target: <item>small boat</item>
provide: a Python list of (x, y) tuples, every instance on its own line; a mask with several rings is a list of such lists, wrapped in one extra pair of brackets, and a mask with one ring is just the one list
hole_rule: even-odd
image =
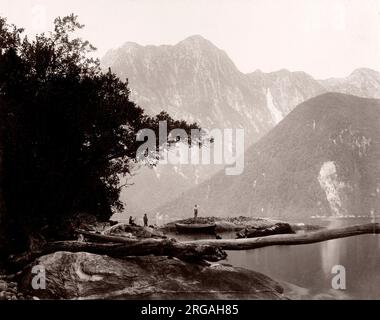
[(193, 224), (176, 223), (175, 225), (179, 233), (209, 233), (214, 234), (215, 232), (215, 230), (216, 224), (201, 224), (191, 223)]

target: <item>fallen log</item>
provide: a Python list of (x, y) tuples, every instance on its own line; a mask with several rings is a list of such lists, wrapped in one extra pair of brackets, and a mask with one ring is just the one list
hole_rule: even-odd
[[(136, 243), (137, 239), (135, 238), (131, 238), (120, 236), (109, 235), (91, 232), (83, 230), (76, 230), (76, 234), (77, 233), (84, 236), (84, 238), (100, 242), (104, 242), (123, 243)], [(151, 239), (149, 240), (156, 241), (158, 240)], [(144, 240), (142, 241), (146, 241), (148, 240)]]
[(107, 243), (72, 241), (59, 241), (46, 243), (40, 250), (26, 253), (21, 255), (10, 257), (9, 262), (14, 266), (24, 266), (40, 256), (59, 251), (78, 252), (86, 252), (120, 258), (128, 256), (138, 256), (151, 255), (175, 257), (182, 260), (192, 262), (217, 261), (225, 259), (227, 255), (223, 250), (213, 246), (193, 244), (187, 244), (166, 239), (162, 240), (151, 239), (143, 240), (134, 240), (126, 239), (126, 243), (115, 243), (114, 241)]
[(132, 225), (125, 223), (119, 223), (110, 227), (105, 230), (102, 231), (102, 234), (107, 235), (108, 235), (122, 228), (123, 229), (127, 229), (134, 230), (139, 226), (133, 225)]
[(115, 257), (152, 255), (176, 257), (182, 260), (191, 261), (198, 261), (202, 260), (215, 261), (223, 260), (227, 256), (225, 252), (216, 247), (206, 245), (190, 244), (186, 244), (170, 240), (161, 240), (147, 239), (149, 240), (144, 240), (127, 243), (98, 243), (70, 241), (53, 242), (48, 245), (48, 251), (54, 252), (57, 251), (63, 251), (78, 252), (82, 251), (99, 254), (104, 254)]
[(307, 233), (274, 235), (262, 237), (241, 239), (210, 239), (187, 241), (181, 242), (185, 244), (206, 245), (218, 247), (223, 250), (245, 250), (277, 245), (297, 245), (315, 243), (329, 240), (365, 234), (380, 234), (380, 223), (368, 223), (370, 224), (357, 225), (346, 227), (330, 229), (326, 229)]
[(341, 238), (365, 234), (380, 234), (380, 223), (371, 223), (369, 224), (359, 225), (341, 228), (329, 229), (300, 234), (284, 234), (253, 238), (239, 239), (209, 239), (178, 242), (172, 239), (157, 239), (135, 240), (121, 237), (96, 234), (86, 234), (87, 237), (91, 237), (108, 243), (71, 241), (62, 241), (46, 243), (40, 250), (24, 253), (26, 254), (11, 257), (10, 262), (14, 265), (20, 266), (25, 265), (40, 256), (58, 251), (81, 252), (80, 251), (98, 254), (103, 254), (116, 257), (152, 255), (176, 257), (182, 260), (188, 261), (199, 262), (206, 260), (211, 261), (217, 261), (225, 259), (227, 255), (224, 250), (245, 250), (277, 245), (297, 245), (314, 243), (328, 240)]

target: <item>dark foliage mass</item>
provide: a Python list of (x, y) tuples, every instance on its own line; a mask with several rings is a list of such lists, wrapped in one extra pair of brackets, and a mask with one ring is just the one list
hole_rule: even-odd
[(84, 212), (103, 220), (109, 219), (113, 212), (123, 208), (119, 200), (120, 176), (128, 173), (140, 142), (136, 141), (136, 133), (143, 128), (150, 128), (157, 131), (159, 120), (168, 120), (168, 128), (182, 128), (189, 132), (196, 124), (189, 125), (182, 121), (174, 121), (166, 112), (154, 117), (147, 116), (141, 108), (129, 100), (128, 83), (117, 78), (112, 72), (102, 73), (97, 60), (90, 58), (89, 52), (95, 49), (86, 41), (73, 37), (74, 32), (81, 27), (75, 16), (56, 18), (54, 32), (38, 35), (32, 40), (22, 36), (22, 30), (7, 24), (6, 19), (0, 18), (0, 181), (1, 185), (0, 200), (0, 221), (3, 243), (26, 243), (31, 234), (37, 233), (47, 237), (59, 237), (65, 223), (76, 214)]

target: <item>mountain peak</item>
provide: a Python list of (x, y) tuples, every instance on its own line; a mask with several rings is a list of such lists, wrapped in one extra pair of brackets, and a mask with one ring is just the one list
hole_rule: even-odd
[(210, 42), (210, 41), (206, 39), (202, 36), (198, 34), (194, 35), (192, 35), (186, 38), (182, 41), (181, 42), (187, 41), (188, 42)]
[(287, 69), (283, 68), (275, 71), (270, 72), (270, 74), (274, 75), (278, 75), (283, 76), (291, 74), (291, 71)]
[(126, 42), (122, 45), (123, 50), (124, 49), (130, 50), (135, 49), (136, 49), (142, 46), (140, 45), (139, 44), (135, 42), (128, 41)]
[(202, 36), (200, 35), (192, 35), (179, 42), (178, 45), (194, 46), (203, 47), (208, 47), (217, 48), (213, 43)]
[(355, 76), (362, 76), (375, 75), (379, 75), (379, 72), (376, 71), (372, 69), (368, 68), (356, 68), (350, 75), (350, 77)]

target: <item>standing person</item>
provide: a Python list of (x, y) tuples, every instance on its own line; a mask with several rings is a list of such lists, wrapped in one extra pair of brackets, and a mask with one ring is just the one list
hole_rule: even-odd
[(145, 212), (143, 219), (144, 223), (144, 227), (148, 227), (148, 218), (146, 213)]
[(194, 209), (194, 220), (196, 220), (198, 215), (198, 206), (199, 205), (195, 204)]
[(131, 225), (135, 225), (134, 220), (132, 216), (130, 216), (129, 219), (129, 224)]

